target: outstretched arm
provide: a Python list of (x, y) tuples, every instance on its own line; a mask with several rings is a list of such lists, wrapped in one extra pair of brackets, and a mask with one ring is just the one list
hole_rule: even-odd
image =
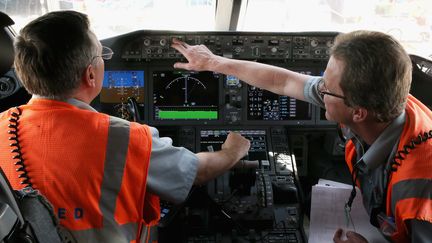
[(297, 99), (304, 100), (304, 96), (303, 91), (305, 83), (309, 78), (310, 76), (291, 71), (286, 69), (270, 65), (249, 61), (231, 59), (215, 55), (204, 45), (199, 45), (191, 46), (184, 42), (174, 38), (171, 46), (184, 55), (184, 57), (189, 61), (186, 63), (178, 62), (174, 64), (174, 67), (188, 70), (201, 71), (212, 71), (229, 75), (233, 75), (237, 77), (241, 80), (251, 85), (282, 95), (286, 95)]
[(196, 154), (199, 160), (197, 174), (195, 179), (194, 184), (201, 184), (214, 178), (222, 174), (227, 171), (237, 163), (240, 159), (246, 155), (249, 149), (250, 145), (250, 141), (238, 134), (239, 133), (230, 132), (228, 136), (223, 145), (221, 151), (211, 152), (201, 152)]

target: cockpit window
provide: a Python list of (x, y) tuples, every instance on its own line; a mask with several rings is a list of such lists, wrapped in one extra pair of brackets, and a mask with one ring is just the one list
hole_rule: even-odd
[(0, 0), (0, 10), (10, 15), (16, 23), (14, 27), (17, 31), (30, 21), (35, 18), (49, 11), (66, 10), (75, 10), (88, 14), (92, 27), (98, 38), (102, 39), (141, 29), (154, 30), (174, 30), (197, 31), (214, 30), (215, 22), (215, 18), (216, 0), (130, 0), (126, 1), (118, 0), (29, 0), (25, 1), (19, 0)]
[[(10, 15), (16, 23), (14, 27), (17, 31), (31, 20), (49, 11), (72, 9), (88, 14), (98, 38), (102, 39), (122, 34), (136, 30), (156, 30), (204, 31), (225, 30), (229, 29), (220, 29), (220, 21), (231, 22), (237, 20), (236, 29), (240, 31), (279, 32), (308, 31), (332, 31), (345, 32), (361, 29), (378, 30), (392, 35), (403, 43), (409, 53), (431, 58), (432, 50), (432, 0), (377, 0), (361, 1), (339, 0), (243, 0), (239, 1), (215, 0), (133, 0), (125, 1), (113, 0), (0, 0), (0, 10)], [(237, 12), (235, 8), (225, 7), (227, 2), (241, 2), (241, 6)], [(226, 12), (221, 15), (218, 11)]]
[(239, 21), (237, 30), (248, 31), (291, 32), (300, 31), (328, 31), (347, 32), (360, 29), (364, 29), (381, 31), (389, 34), (393, 36), (401, 42), (409, 53), (414, 54), (431, 57), (432, 51), (432, 1), (426, 0), (377, 0), (361, 1), (339, 0), (249, 0), (240, 13)]

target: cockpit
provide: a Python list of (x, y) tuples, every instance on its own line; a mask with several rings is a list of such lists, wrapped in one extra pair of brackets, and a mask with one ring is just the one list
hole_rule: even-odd
[(1, 110), (26, 103), (30, 97), (15, 74), (9, 53), (3, 51), (4, 39), (13, 38), (22, 26), (30, 20), (49, 11), (72, 9), (87, 13), (91, 19), (94, 30), (102, 45), (113, 49), (114, 57), (106, 61), (101, 94), (90, 103), (97, 111), (128, 120), (156, 127), (162, 136), (171, 137), (174, 145), (184, 147), (194, 152), (219, 150), (230, 131), (236, 131), (251, 141), (251, 146), (247, 156), (234, 168), (206, 184), (193, 187), (186, 201), (178, 205), (161, 201), (161, 219), (158, 226), (158, 242), (308, 242), (308, 235), (312, 187), (322, 178), (351, 184), (351, 176), (344, 162), (344, 143), (338, 133), (337, 123), (326, 120), (324, 109), (288, 96), (278, 95), (245, 83), (236, 76), (206, 71), (199, 72), (175, 69), (173, 63), (186, 60), (180, 53), (171, 47), (172, 39), (179, 39), (191, 45), (204, 45), (217, 55), (233, 59), (246, 60), (268, 64), (314, 76), (323, 76), (337, 34), (357, 29), (370, 29), (379, 30), (392, 35), (402, 43), (409, 53), (413, 64), (413, 80), (410, 92), (431, 109), (432, 103), (430, 92), (432, 85), (432, 5), (425, 1), (373, 1), (353, 3), (348, 1), (317, 0), (301, 1), (276, 0), (268, 1), (262, 0), (128, 1), (16, 1), (6, 0), (0, 2), (0, 10), (10, 16), (15, 23), (1, 20), (1, 62), (9, 62), (1, 69), (0, 90)]

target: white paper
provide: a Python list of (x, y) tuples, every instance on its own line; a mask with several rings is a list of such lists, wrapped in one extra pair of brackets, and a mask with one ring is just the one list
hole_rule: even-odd
[(343, 188), (352, 189), (352, 185), (350, 185), (343, 183), (338, 182), (324, 179), (320, 178), (322, 179), (319, 179), (318, 184), (315, 186), (329, 186), (339, 188)]
[(334, 234), (338, 228), (342, 228), (344, 231), (348, 230), (357, 232), (366, 238), (371, 243), (383, 243), (388, 242), (375, 227), (370, 224), (368, 215), (362, 203), (361, 194), (357, 188), (357, 195), (353, 203), (351, 211), (351, 217), (354, 223), (355, 231), (351, 223), (348, 227), (344, 208), (345, 202), (348, 200), (352, 187), (351, 185), (320, 179), (320, 183), (312, 187), (311, 212), (309, 235), (309, 243), (324, 243), (333, 242)]

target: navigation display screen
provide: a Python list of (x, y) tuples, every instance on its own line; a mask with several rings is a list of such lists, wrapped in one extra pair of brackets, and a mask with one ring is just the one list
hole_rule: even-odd
[(294, 120), (310, 120), (312, 117), (312, 105), (308, 103), (286, 96), (278, 95), (268, 91), (248, 85), (247, 96), (247, 119), (250, 120), (275, 121)]
[(213, 72), (200, 72), (180, 71), (176, 70), (174, 71), (155, 71), (152, 73), (153, 91), (153, 116), (155, 120), (215, 120), (219, 119), (218, 101), (219, 93), (219, 84), (221, 75)]

